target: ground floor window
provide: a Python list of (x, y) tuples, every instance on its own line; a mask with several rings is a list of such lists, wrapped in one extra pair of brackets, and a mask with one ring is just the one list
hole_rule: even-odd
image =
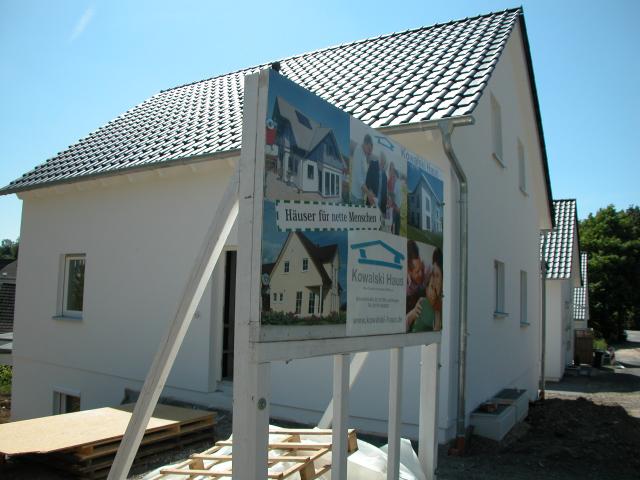
[(314, 314), (315, 312), (315, 293), (312, 291), (310, 291), (309, 294), (309, 300), (308, 313), (310, 314)]
[(54, 391), (53, 408), (53, 415), (71, 413), (80, 411), (81, 402), (80, 401), (80, 394), (71, 394), (66, 392)]
[(302, 305), (302, 291), (297, 291), (296, 293), (295, 312), (296, 314), (300, 314), (301, 313)]

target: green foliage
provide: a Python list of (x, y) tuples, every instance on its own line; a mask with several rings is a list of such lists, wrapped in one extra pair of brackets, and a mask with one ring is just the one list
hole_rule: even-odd
[(4, 239), (0, 241), (0, 259), (17, 259), (18, 255), (19, 245), (19, 239), (15, 241), (15, 242), (9, 239)]
[(12, 374), (12, 368), (9, 366), (0, 365), (0, 394), (7, 394), (11, 392)]
[(593, 349), (596, 350), (607, 350), (608, 345), (606, 341), (602, 338), (594, 338), (593, 341)]
[(590, 324), (598, 335), (609, 341), (614, 341), (623, 338), (625, 328), (640, 328), (640, 250), (640, 208), (634, 205), (626, 210), (617, 211), (612, 204), (580, 222), (580, 249), (588, 253), (589, 261), (588, 273), (590, 313)]
[(266, 311), (262, 313), (262, 324), (267, 325), (321, 325), (342, 324), (346, 324), (346, 312), (342, 311), (338, 312), (332, 312), (326, 315), (320, 316), (315, 316), (315, 315), (302, 318), (297, 316), (291, 312), (284, 312)]

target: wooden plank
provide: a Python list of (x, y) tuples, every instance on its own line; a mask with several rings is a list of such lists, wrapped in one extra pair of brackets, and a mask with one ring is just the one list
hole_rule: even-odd
[[(46, 453), (65, 450), (75, 450), (81, 455), (89, 455), (102, 445), (119, 443), (132, 416), (133, 405), (125, 405), (116, 407), (108, 407), (8, 423), (0, 425), (0, 452), (6, 455), (19, 455), (29, 453)], [(152, 416), (147, 423), (146, 433), (162, 431), (177, 427), (181, 422), (204, 422), (208, 425), (215, 424), (215, 413), (164, 405), (157, 405)]]
[(419, 451), (418, 456), (427, 480), (435, 480), (436, 476), (438, 445), (438, 437), (437, 416), (440, 343), (421, 347), (420, 383), (419, 431)]
[(175, 316), (160, 345), (144, 384), (131, 419), (125, 433), (108, 478), (112, 480), (119, 480), (126, 477), (132, 464), (147, 424), (160, 395), (206, 286), (225, 244), (238, 213), (238, 169), (236, 168), (222, 197), (204, 243), (196, 259), (190, 276)]
[(340, 354), (334, 356), (333, 383), (333, 404), (332, 463), (331, 474), (332, 478), (341, 479), (345, 479), (347, 474), (347, 434), (349, 382), (349, 354)]
[(388, 423), (388, 451), (387, 480), (398, 480), (400, 468), (400, 441), (401, 419), (402, 387), (403, 365), (403, 360), (404, 348), (394, 348), (390, 352), (389, 406)]
[(338, 354), (382, 350), (393, 348), (426, 345), (441, 341), (441, 332), (420, 332), (409, 335), (405, 334), (373, 335), (366, 337), (354, 337), (332, 338), (298, 341), (282, 341), (256, 344), (255, 356), (254, 360), (260, 362), (285, 361), (293, 358), (298, 359)]

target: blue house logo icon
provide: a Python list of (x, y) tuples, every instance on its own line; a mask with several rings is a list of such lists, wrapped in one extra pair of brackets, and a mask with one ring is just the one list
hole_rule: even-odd
[[(402, 269), (402, 262), (405, 258), (404, 254), (398, 251), (383, 241), (379, 240), (375, 240), (375, 241), (363, 242), (351, 245), (351, 249), (355, 250), (359, 250), (358, 264), (370, 265), (389, 268), (398, 270)], [(385, 250), (386, 252), (385, 258), (381, 258), (381, 257)], [(376, 247), (382, 247), (383, 251), (379, 249), (373, 249)]]

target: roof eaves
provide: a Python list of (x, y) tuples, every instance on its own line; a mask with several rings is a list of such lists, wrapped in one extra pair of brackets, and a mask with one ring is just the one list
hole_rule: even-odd
[(522, 38), (525, 55), (525, 59), (529, 76), (529, 81), (532, 94), (538, 132), (539, 143), (543, 159), (545, 179), (547, 194), (548, 209), (552, 228), (556, 227), (553, 212), (553, 199), (551, 187), (548, 159), (540, 109), (531, 54), (524, 15), (523, 7), (520, 6), (518, 18), (522, 33)]

